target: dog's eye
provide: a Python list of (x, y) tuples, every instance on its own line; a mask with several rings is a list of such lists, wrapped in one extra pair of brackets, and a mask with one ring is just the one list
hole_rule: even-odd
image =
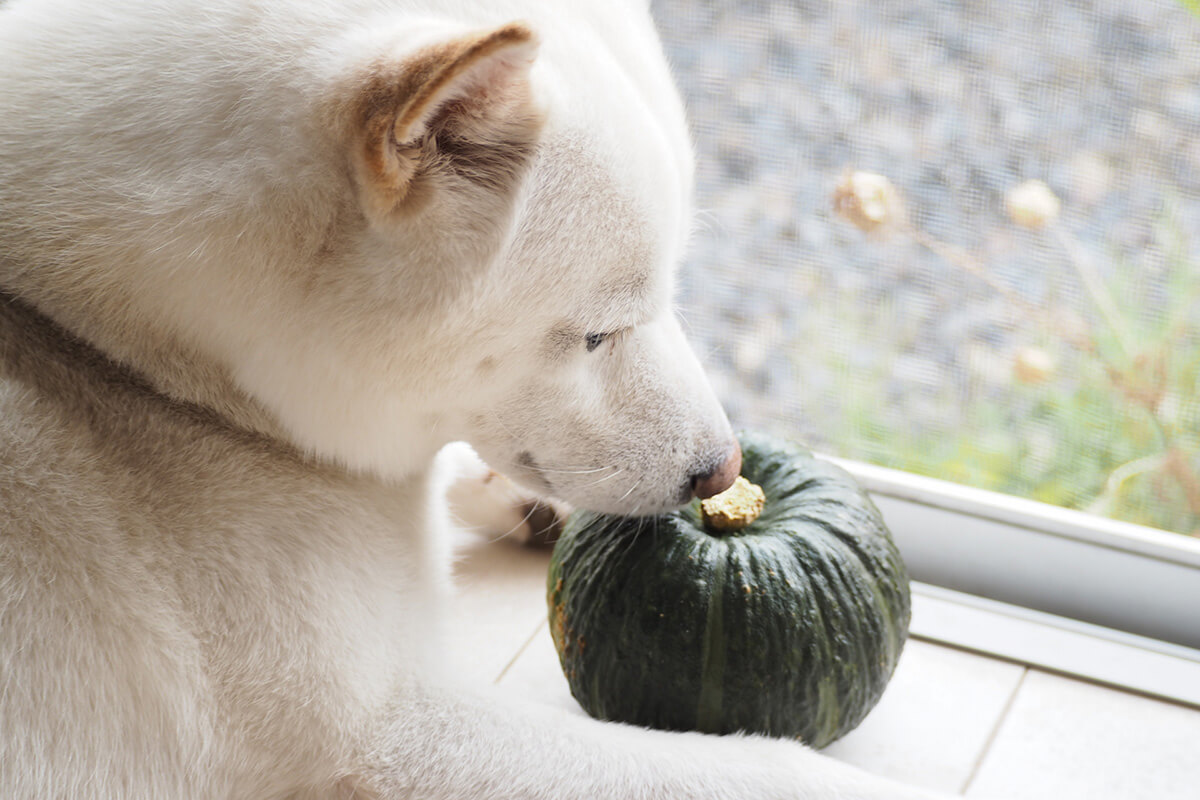
[(591, 352), (595, 350), (602, 344), (606, 342), (614, 341), (618, 340), (633, 329), (632, 326), (616, 330), (603, 333), (594, 333), (588, 334), (585, 338), (587, 352)]

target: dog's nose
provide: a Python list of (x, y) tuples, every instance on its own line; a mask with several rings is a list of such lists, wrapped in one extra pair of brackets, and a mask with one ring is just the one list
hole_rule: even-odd
[(740, 447), (735, 441), (732, 448), (724, 459), (714, 468), (704, 473), (696, 474), (691, 477), (691, 483), (693, 494), (700, 499), (707, 499), (724, 491), (731, 486), (740, 473), (742, 458)]

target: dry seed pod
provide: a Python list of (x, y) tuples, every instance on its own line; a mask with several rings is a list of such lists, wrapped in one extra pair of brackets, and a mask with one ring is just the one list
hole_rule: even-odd
[(1014, 377), (1020, 382), (1027, 384), (1040, 384), (1051, 378), (1056, 370), (1057, 365), (1053, 356), (1046, 351), (1037, 347), (1027, 346), (1018, 349), (1014, 355), (1013, 368)]
[(1023, 227), (1034, 229), (1043, 227), (1053, 222), (1057, 217), (1061, 208), (1061, 202), (1048, 185), (1039, 180), (1028, 180), (1007, 191), (1005, 204), (1008, 215), (1013, 222)]
[(833, 201), (836, 213), (865, 232), (872, 232), (889, 225), (897, 223), (902, 219), (901, 204), (898, 191), (885, 176), (865, 171), (849, 171), (844, 174), (835, 190)]

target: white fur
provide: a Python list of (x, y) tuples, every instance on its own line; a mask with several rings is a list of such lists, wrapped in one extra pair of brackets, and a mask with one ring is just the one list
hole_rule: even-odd
[[(654, 512), (674, 506), (730, 449), (730, 429), (670, 311), (670, 279), (689, 227), (690, 155), (684, 120), (643, 3), (630, 1), (212, 0), (8, 0), (0, 10), (0, 505), (0, 797), (19, 798), (411, 797), (416, 798), (900, 798), (911, 794), (785, 742), (642, 731), (480, 697), (446, 679), (438, 644), (439, 609), (449, 589), (445, 475), (433, 455), (457, 439), (533, 490), (603, 511)], [(485, 110), (451, 119), (473, 132), (535, 112), (541, 119), (531, 151), (493, 182), (459, 167), (436, 172), (418, 201), (394, 201), (417, 183), (380, 184), (361, 146), (365, 130), (348, 103), (374, 74), (414, 75), (413, 59), (520, 19), (535, 33), (473, 63), (385, 153), (392, 177), (432, 147), (437, 115), (461, 100)], [(619, 334), (589, 353), (588, 333)]]

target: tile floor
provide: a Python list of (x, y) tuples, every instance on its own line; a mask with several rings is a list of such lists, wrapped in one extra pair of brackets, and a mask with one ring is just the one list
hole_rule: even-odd
[[(1198, 800), (1200, 796), (1200, 711), (913, 639), (908, 644), (886, 694), (860, 727), (825, 750), (828, 754), (884, 775), (970, 798), (1019, 800)], [(493, 683), (519, 696), (578, 710), (561, 675), (545, 622), (544, 583), (548, 554), (502, 542), (473, 544), (464, 549), (458, 572), (454, 643), (472, 679)]]

